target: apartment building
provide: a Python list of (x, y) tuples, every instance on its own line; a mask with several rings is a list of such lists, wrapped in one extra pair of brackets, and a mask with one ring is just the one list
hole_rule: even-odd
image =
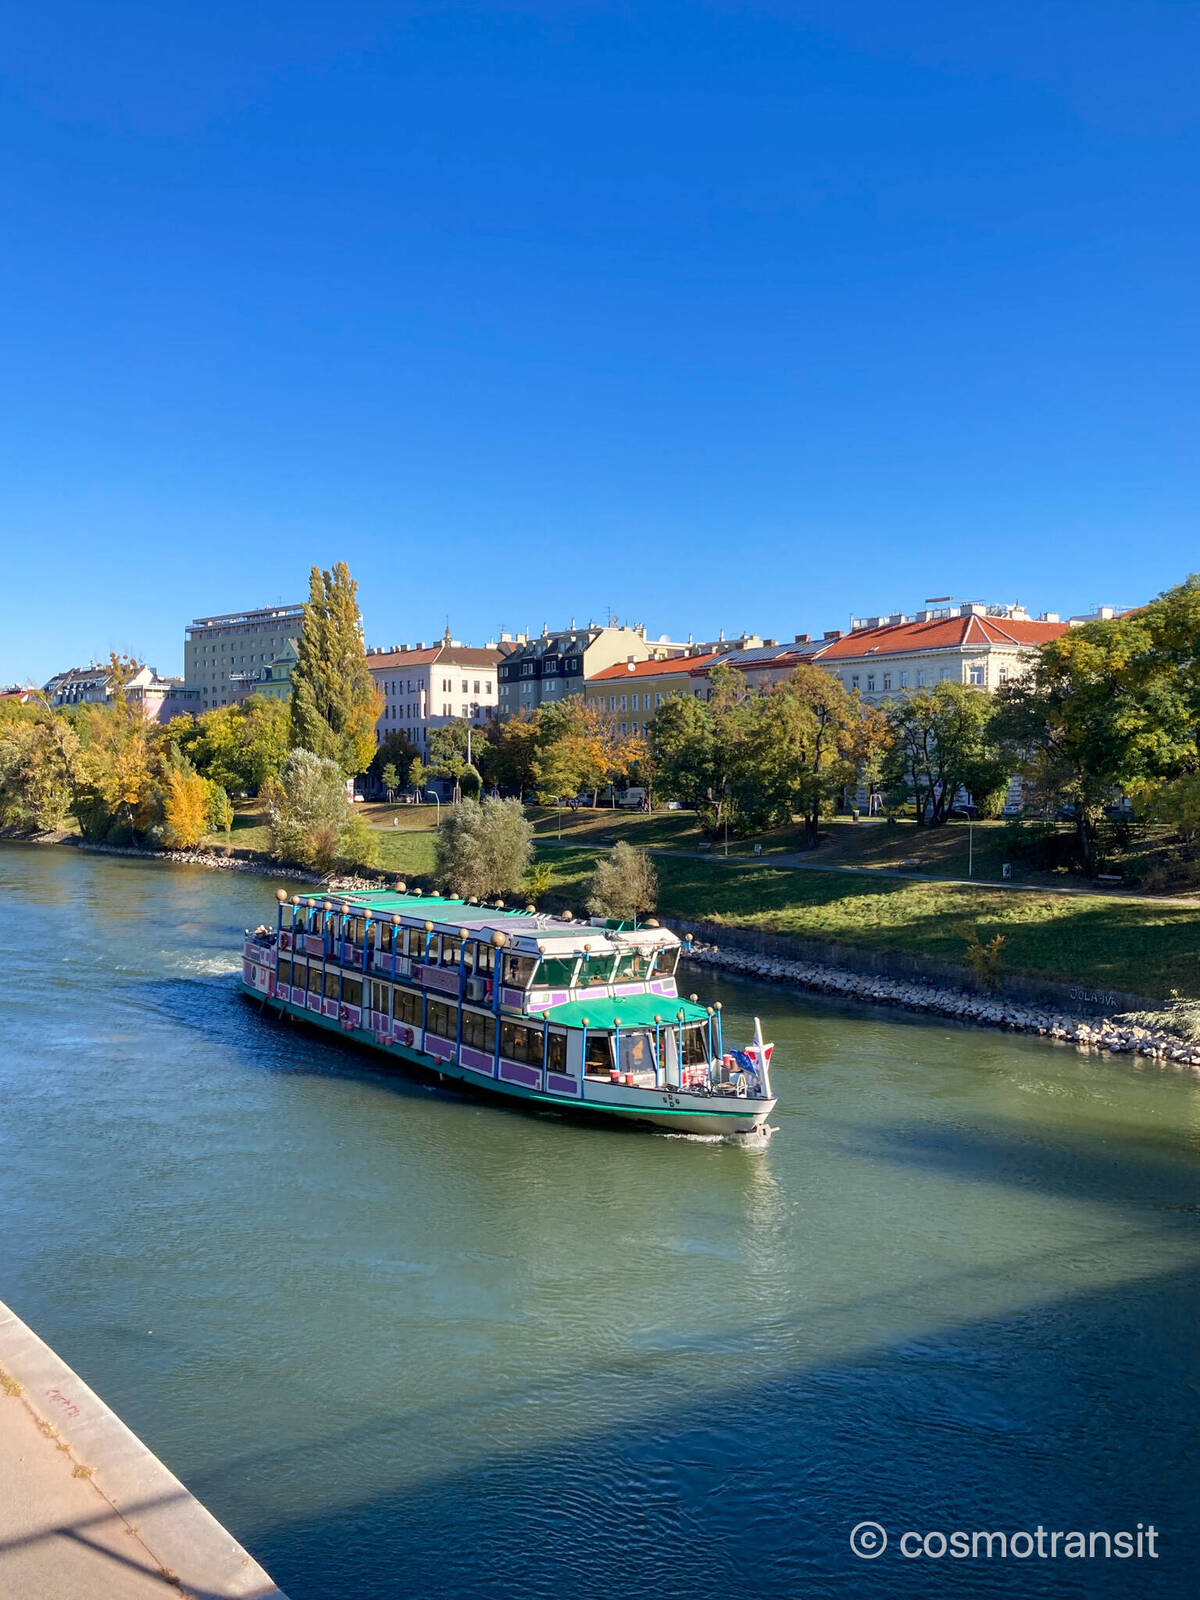
[(910, 617), (903, 614), (853, 619), (849, 632), (834, 630), (826, 633), (812, 659), (839, 678), (848, 690), (860, 692), (865, 700), (877, 702), (948, 680), (991, 692), (1028, 671), (1040, 647), (1066, 632), (1070, 625), (1051, 612), (1034, 619), (1021, 606), (950, 602), (931, 606)]
[(703, 695), (707, 669), (721, 658), (715, 651), (700, 654), (660, 659), (628, 660), (607, 666), (585, 681), (583, 692), (585, 701), (618, 721), (622, 733), (645, 734), (648, 724), (664, 701), (674, 695)]
[[(195, 713), (198, 709), (198, 694), (186, 687), (183, 678), (161, 678), (151, 666), (139, 666), (125, 683), (125, 694), (128, 704), (139, 711), (147, 721), (164, 723), (177, 716)], [(44, 688), (45, 698), (52, 707), (66, 707), (83, 704), (109, 704), (115, 699), (116, 687), (108, 665), (92, 664), (85, 668), (73, 668), (54, 676)]]
[(665, 635), (655, 641), (647, 639), (645, 625), (589, 624), (555, 632), (545, 631), (537, 637), (518, 636), (499, 670), (499, 712), (502, 717), (533, 710), (545, 703), (555, 703), (572, 695), (584, 695), (586, 682), (607, 667), (619, 663), (685, 656), (690, 646), (669, 640)]
[(188, 688), (199, 691), (201, 711), (243, 702), (251, 693), (261, 692), (267, 668), (284, 658), (290, 647), (294, 651), (303, 627), (304, 605), (295, 604), (194, 619), (185, 630), (184, 659), (184, 679)]
[(508, 641), (475, 649), (451, 638), (448, 632), (441, 642), (427, 647), (425, 643), (370, 648), (367, 652), (368, 667), (385, 703), (375, 728), (377, 745), (392, 733), (403, 732), (422, 755), (427, 750), (429, 732), (457, 718), (481, 726), (498, 717), (498, 669), (513, 645)]

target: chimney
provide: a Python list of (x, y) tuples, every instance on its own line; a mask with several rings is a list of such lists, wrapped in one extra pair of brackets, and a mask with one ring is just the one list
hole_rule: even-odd
[(824, 641), (833, 641), (840, 640), (843, 636), (842, 630), (826, 630), (823, 635)]
[(811, 633), (797, 633), (794, 637), (794, 643), (801, 644), (805, 644), (811, 642)]

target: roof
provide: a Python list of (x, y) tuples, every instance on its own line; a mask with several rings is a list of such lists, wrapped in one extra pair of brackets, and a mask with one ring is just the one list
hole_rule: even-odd
[(639, 994), (613, 999), (602, 995), (565, 1003), (549, 1009), (545, 1014), (551, 1022), (581, 1028), (584, 1024), (597, 1029), (611, 1029), (618, 1025), (622, 1027), (654, 1027), (656, 1015), (665, 1023), (678, 1021), (678, 1013), (683, 1010), (685, 1022), (705, 1021), (708, 1015), (706, 1007), (682, 999), (650, 994)]
[(701, 656), (690, 657), (684, 656), (617, 663), (589, 676), (587, 683), (611, 682), (684, 673), (710, 665), (719, 659), (717, 651)]
[(462, 666), (474, 668), (495, 668), (507, 652), (497, 649), (450, 646), (440, 643), (429, 648), (370, 653), (367, 657), (367, 665), (372, 672), (435, 664), (439, 661), (449, 666)]
[(576, 945), (586, 939), (599, 948), (609, 947), (604, 931), (579, 920), (567, 922), (543, 913), (532, 913), (517, 905), (502, 908), (469, 903), (459, 898), (430, 893), (425, 895), (389, 890), (335, 892), (325, 891), (297, 894), (295, 898), (300, 905), (331, 903), (383, 917), (399, 915), (411, 922), (431, 921), (440, 931), (452, 933), (465, 926), (476, 936), (486, 936), (492, 931), (503, 931), (511, 941), (526, 938), (533, 942), (561, 939)]
[(828, 643), (818, 652), (821, 661), (862, 657), (871, 654), (898, 654), (959, 647), (1035, 648), (1056, 639), (1068, 630), (1068, 624), (991, 617), (971, 613), (922, 622), (908, 622), (854, 631)]

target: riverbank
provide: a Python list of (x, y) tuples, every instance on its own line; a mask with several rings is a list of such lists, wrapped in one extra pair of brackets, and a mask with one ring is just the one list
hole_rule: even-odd
[(68, 1365), (0, 1301), (0, 1573), (0, 1590), (7, 1595), (41, 1596), (48, 1600), (149, 1600), (169, 1594), (217, 1600), (287, 1600), (272, 1579)]
[(888, 1005), (963, 1022), (1036, 1035), (1084, 1049), (1115, 1054), (1132, 1054), (1200, 1074), (1200, 1045), (1189, 1043), (1172, 1033), (1135, 1024), (1125, 1016), (1089, 1016), (1019, 1004), (1010, 999), (972, 993), (919, 980), (901, 980), (694, 941), (685, 947), (688, 959), (705, 966), (765, 981), (878, 1005)]
[[(1090, 983), (1101, 998), (1115, 989), (1120, 1009), (1101, 1015), (1088, 1015), (1088, 1008), (964, 991), (971, 975), (945, 956), (937, 964), (903, 938), (905, 919), (890, 918), (874, 901), (863, 905), (865, 891), (852, 893), (855, 915), (832, 919), (826, 900), (806, 903), (823, 914), (809, 918), (781, 916), (755, 899), (746, 904), (746, 884), (736, 884), (739, 868), (659, 858), (663, 881), (661, 915), (684, 926), (698, 918), (729, 928), (730, 938), (779, 935), (780, 930), (832, 934), (845, 943), (847, 964), (735, 949), (718, 940), (703, 938), (695, 947), (716, 964), (757, 977), (876, 1003), (1039, 1035), (1117, 1053), (1132, 1053), (1200, 1068), (1200, 1050), (1170, 1034), (1132, 1027), (1119, 1019), (1144, 994), (1147, 1006), (1170, 992), (1165, 982), (1176, 966), (1142, 940), (1122, 963), (1077, 960), (1079, 947), (1059, 927), (1055, 946), (1059, 958), (1023, 969), (1054, 984)], [(82, 842), (76, 836), (44, 836), (23, 842), (67, 845), (82, 852), (256, 875), (327, 887), (331, 893), (392, 882), (395, 874), (374, 869), (352, 876), (325, 877), (300, 867), (283, 865), (253, 850), (171, 852)], [(578, 905), (595, 859), (594, 853), (555, 852), (560, 868), (544, 904), (555, 909)], [(862, 973), (849, 963), (872, 952), (894, 957), (899, 951), (913, 955), (913, 965), (941, 966), (946, 972), (962, 971), (962, 980)], [(1184, 913), (1176, 911), (1132, 927), (1159, 945), (1178, 933), (1190, 962), (1197, 935), (1196, 921), (1176, 922)], [(923, 921), (942, 921), (943, 953), (947, 942), (965, 943), (947, 907), (924, 907)], [(1082, 930), (1102, 943), (1111, 941), (1112, 931), (1092, 922)], [(1005, 939), (1014, 934), (1009, 909), (1021, 902), (1005, 899)], [(985, 940), (992, 933), (978, 906), (975, 925)], [(1040, 945), (1052, 931), (1034, 919), (1032, 926)], [(762, 869), (746, 868), (745, 876), (762, 887)], [(1132, 906), (1116, 903), (1126, 932)], [(931, 931), (925, 927), (924, 949), (931, 948)], [(944, 939), (944, 924), (950, 919), (951, 942)], [(720, 915), (710, 914), (713, 903), (724, 904)], [(774, 885), (784, 874), (774, 870), (769, 876)]]

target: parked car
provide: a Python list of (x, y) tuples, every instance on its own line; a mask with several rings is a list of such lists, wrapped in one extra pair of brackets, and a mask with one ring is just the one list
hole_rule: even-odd
[(1003, 807), (1001, 813), (1001, 817), (1008, 820), (1019, 818), (1023, 816), (1024, 808), (1022, 804), (1017, 802), (1010, 802)]
[(978, 814), (975, 805), (971, 804), (956, 805), (951, 809), (950, 816), (970, 820), (975, 820)]

